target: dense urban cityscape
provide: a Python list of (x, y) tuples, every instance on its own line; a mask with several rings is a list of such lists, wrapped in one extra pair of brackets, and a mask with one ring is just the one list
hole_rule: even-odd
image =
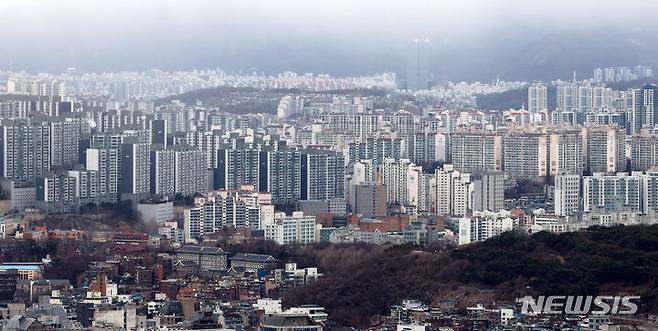
[(658, 78), (654, 73), (655, 64), (630, 60), (582, 65), (558, 79), (505, 80), (501, 74), (484, 81), (451, 80), (436, 73), (434, 50), (447, 42), (420, 35), (405, 41), (405, 57), (397, 70), (350, 74), (222, 68), (172, 70), (143, 68), (119, 71), (90, 70), (71, 66), (47, 73), (0, 63), (0, 325), (3, 330), (352, 330), (658, 330), (658, 102)]

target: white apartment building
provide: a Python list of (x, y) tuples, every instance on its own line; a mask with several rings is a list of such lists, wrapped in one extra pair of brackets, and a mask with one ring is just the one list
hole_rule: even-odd
[(537, 113), (547, 109), (547, 87), (543, 83), (539, 82), (533, 82), (528, 88), (528, 108), (529, 112), (533, 113)]
[(417, 206), (418, 202), (419, 181), (422, 174), (422, 168), (417, 166), (408, 159), (402, 159), (398, 160), (386, 158), (380, 167), (380, 181), (386, 186), (387, 198), (387, 203), (411, 206)]
[(316, 242), (318, 238), (316, 232), (317, 229), (315, 216), (306, 216), (301, 212), (293, 212), (293, 214), (289, 216), (285, 215), (285, 213), (276, 213), (274, 223), (265, 225), (265, 239), (274, 241), (279, 244), (282, 245), (297, 243), (307, 244)]
[(195, 207), (184, 209), (184, 226), (185, 240), (190, 241), (201, 238), (205, 235), (218, 231), (226, 227), (247, 227), (258, 230), (264, 230), (274, 222), (274, 207), (270, 193), (255, 192), (253, 186), (245, 185), (241, 190), (221, 191), (208, 192), (205, 196), (195, 198)]
[(459, 221), (459, 229), (458, 244), (462, 245), (480, 241), (483, 241), (507, 231), (511, 231), (518, 227), (518, 221), (511, 218), (511, 214), (509, 211), (504, 210), (497, 212), (474, 212), (473, 216), (469, 218), (461, 218)]
[(468, 210), (472, 209), (474, 186), (471, 181), (470, 174), (458, 172), (452, 164), (446, 164), (441, 168), (437, 168), (434, 175), (435, 185), (435, 196), (436, 201), (434, 205), (435, 212), (440, 215), (457, 215), (462, 216), (466, 214)]
[(588, 212), (599, 209), (607, 211), (633, 211), (642, 213), (646, 211), (646, 204), (647, 200), (646, 189), (646, 176), (640, 172), (634, 172), (630, 175), (623, 173), (618, 173), (615, 175), (606, 175), (602, 173), (596, 173), (591, 176), (587, 176), (583, 177), (583, 211)]
[(555, 175), (554, 188), (554, 212), (556, 215), (563, 216), (570, 215), (576, 212), (580, 209), (580, 186), (581, 176), (576, 174)]

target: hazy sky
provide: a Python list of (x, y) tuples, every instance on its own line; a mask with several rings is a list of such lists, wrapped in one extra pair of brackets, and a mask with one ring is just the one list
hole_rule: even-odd
[(569, 77), (573, 70), (589, 72), (592, 67), (600, 65), (629, 65), (655, 61), (658, 1), (620, 0), (552, 0), (548, 1), (516, 0), (429, 1), (419, 0), (390, 1), (382, 0), (272, 0), (268, 1), (182, 0), (0, 0), (0, 24), (1, 38), (0, 65), (3, 69), (59, 72), (72, 65), (86, 71), (105, 71), (160, 68), (169, 70), (218, 67), (233, 71), (255, 68), (260, 71), (277, 72), (286, 70), (352, 74), (392, 71), (403, 72), (410, 40), (417, 37), (429, 37), (432, 45), (432, 69), (438, 79), (493, 79), (497, 73), (504, 78), (544, 78), (548, 75)]

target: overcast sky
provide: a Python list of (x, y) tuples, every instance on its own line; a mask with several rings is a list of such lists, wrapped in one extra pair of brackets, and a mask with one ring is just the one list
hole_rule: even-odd
[(625, 65), (655, 61), (658, 1), (620, 0), (558, 0), (542, 1), (524, 0), (398, 1), (376, 0), (279, 0), (273, 1), (179, 0), (0, 0), (0, 24), (1, 38), (0, 65), (1, 69), (59, 72), (72, 65), (86, 71), (106, 71), (160, 68), (169, 70), (220, 67), (231, 71), (246, 70), (253, 67), (260, 71), (326, 72), (336, 74), (364, 74), (387, 71), (404, 71), (408, 43), (415, 37), (429, 37), (432, 45), (432, 67), (438, 79), (491, 79), (497, 74), (510, 78), (527, 78), (536, 70), (538, 77), (554, 72), (559, 76), (598, 65)]

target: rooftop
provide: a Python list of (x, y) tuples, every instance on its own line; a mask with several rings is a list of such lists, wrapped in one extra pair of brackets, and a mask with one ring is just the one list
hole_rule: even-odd
[(278, 261), (275, 258), (270, 255), (261, 254), (245, 253), (238, 253), (231, 257), (231, 260), (235, 260), (253, 262), (271, 262), (273, 263)]
[(303, 314), (273, 314), (271, 315), (266, 315), (263, 322), (263, 326), (275, 327), (296, 326), (310, 326), (321, 325), (315, 321), (307, 315)]
[(222, 249), (218, 247), (208, 246), (201, 246), (185, 245), (177, 250), (176, 252), (178, 253), (201, 254), (209, 254), (222, 255), (226, 255), (227, 253), (222, 250)]

